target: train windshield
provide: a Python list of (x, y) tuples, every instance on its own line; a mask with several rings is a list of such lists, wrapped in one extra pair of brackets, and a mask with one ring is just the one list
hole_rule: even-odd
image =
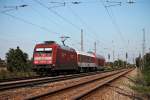
[(52, 52), (52, 48), (36, 48), (35, 51), (36, 54), (49, 54), (51, 57)]

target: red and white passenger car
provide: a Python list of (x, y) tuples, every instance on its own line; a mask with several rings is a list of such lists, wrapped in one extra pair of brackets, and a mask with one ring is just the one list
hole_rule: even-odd
[(104, 63), (105, 65), (105, 60), (103, 56), (99, 55), (96, 54), (91, 52), (92, 53), (80, 52), (82, 51), (77, 51), (77, 60), (78, 66), (81, 71), (94, 71), (98, 70), (103, 69)]

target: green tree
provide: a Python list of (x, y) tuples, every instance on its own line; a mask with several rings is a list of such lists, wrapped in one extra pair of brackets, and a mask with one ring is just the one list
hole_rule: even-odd
[(24, 53), (18, 46), (16, 49), (12, 49), (12, 47), (8, 52), (7, 54), (6, 52), (6, 59), (8, 70), (12, 72), (24, 71), (28, 71), (30, 69), (28, 61), (28, 57), (27, 53)]
[(142, 64), (142, 60), (140, 56), (136, 58), (136, 66), (140, 68)]
[(115, 61), (114, 60), (114, 64), (115, 68), (125, 67), (126, 63), (125, 61), (119, 59)]
[(147, 53), (145, 56), (145, 67), (150, 68), (150, 53)]
[(145, 61), (144, 59), (145, 64), (144, 65), (144, 69), (142, 71), (145, 82), (146, 80), (146, 85), (149, 86), (150, 86), (150, 53), (147, 53), (144, 57)]

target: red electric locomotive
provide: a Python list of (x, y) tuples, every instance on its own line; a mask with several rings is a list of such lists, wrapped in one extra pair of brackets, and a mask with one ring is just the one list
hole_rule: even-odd
[(37, 44), (35, 47), (33, 57), (34, 62), (32, 63), (34, 63), (34, 67), (33, 69), (40, 74), (48, 74), (54, 72), (67, 71), (71, 71), (79, 69), (77, 67), (77, 55), (76, 51), (72, 48), (65, 46), (61, 46), (56, 43), (53, 41), (46, 41), (45, 43)]
[(104, 65), (105, 61), (104, 57), (101, 56), (94, 53), (89, 53), (78, 51), (74, 51), (76, 50), (67, 46), (62, 46), (58, 44), (53, 41), (46, 41), (46, 42), (39, 44), (36, 45), (34, 49), (33, 60), (34, 65), (33, 69), (39, 74), (44, 75), (55, 73), (70, 72), (83, 72), (94, 71), (102, 69)]

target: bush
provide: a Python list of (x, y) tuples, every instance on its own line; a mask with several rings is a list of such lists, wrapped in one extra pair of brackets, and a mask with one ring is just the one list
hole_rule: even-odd
[(6, 53), (7, 68), (10, 72), (27, 72), (31, 70), (31, 63), (29, 62), (27, 53), (24, 53), (18, 46), (16, 49), (12, 49), (12, 48), (7, 52), (9, 53)]
[(146, 69), (142, 70), (143, 78), (146, 84), (144, 85), (150, 86), (150, 68), (144, 68)]

